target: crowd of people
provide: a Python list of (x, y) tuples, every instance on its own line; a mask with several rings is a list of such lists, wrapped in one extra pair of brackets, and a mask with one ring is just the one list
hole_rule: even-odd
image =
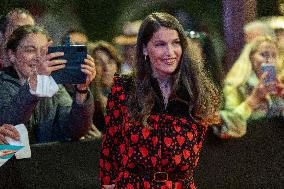
[[(18, 141), (20, 136), (14, 126), (24, 123), (28, 130), (31, 143), (38, 143), (60, 141), (72, 141), (87, 138), (102, 137), (102, 146), (100, 164), (101, 183), (103, 188), (195, 188), (193, 175), (208, 128), (211, 127), (216, 135), (222, 139), (239, 138), (246, 134), (249, 121), (265, 117), (270, 118), (284, 116), (284, 87), (283, 54), (283, 28), (273, 25), (273, 19), (261, 19), (247, 24), (244, 28), (245, 45), (239, 57), (226, 75), (217, 56), (209, 34), (201, 31), (192, 31), (188, 28), (184, 28), (175, 17), (167, 13), (159, 12), (150, 14), (143, 20), (126, 23), (123, 29), (124, 34), (114, 38), (113, 42), (100, 40), (92, 43), (84, 32), (71, 29), (62, 37), (63, 41), (68, 35), (72, 45), (87, 45), (88, 54), (81, 66), (81, 70), (86, 76), (86, 83), (64, 85), (56, 83), (51, 76), (53, 72), (63, 69), (68, 61), (59, 58), (63, 56), (63, 52), (48, 53), (47, 48), (53, 44), (47, 31), (36, 24), (32, 15), (25, 9), (14, 9), (1, 18), (0, 25), (0, 63), (1, 67), (0, 78), (0, 144), (7, 144), (7, 136)], [(45, 81), (46, 92), (39, 92), (43, 81)], [(271, 70), (264, 70), (264, 65), (269, 65)], [(116, 49), (118, 45), (123, 50), (122, 54)]]

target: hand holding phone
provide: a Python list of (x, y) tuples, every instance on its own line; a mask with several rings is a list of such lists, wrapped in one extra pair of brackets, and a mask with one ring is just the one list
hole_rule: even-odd
[(267, 73), (266, 77), (264, 79), (264, 84), (267, 85), (270, 83), (275, 82), (276, 80), (276, 72), (275, 65), (273, 64), (268, 63), (264, 63), (261, 65), (261, 69), (263, 74), (266, 73)]
[(65, 45), (60, 46), (48, 47), (48, 53), (60, 52), (64, 52), (64, 55), (60, 57), (55, 58), (58, 59), (63, 59), (67, 61), (64, 68), (53, 72), (52, 73), (51, 75), (58, 85), (59, 84), (82, 84), (86, 82), (87, 77), (85, 73), (81, 71), (81, 64), (84, 64), (84, 59), (87, 58), (87, 47), (84, 45), (70, 45), (70, 39), (68, 36), (65, 42)]

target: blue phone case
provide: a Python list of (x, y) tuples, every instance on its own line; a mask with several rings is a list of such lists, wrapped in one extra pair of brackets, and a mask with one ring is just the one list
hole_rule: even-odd
[(53, 77), (57, 84), (81, 84), (86, 82), (86, 74), (81, 71), (81, 66), (84, 62), (84, 60), (87, 56), (87, 47), (83, 45), (72, 45), (68, 46), (61, 46), (49, 47), (48, 49), (48, 53), (59, 52), (64, 52), (64, 56), (56, 59), (64, 59), (68, 60), (64, 68), (57, 71), (52, 72), (51, 76)]
[(272, 82), (276, 80), (276, 72), (275, 65), (273, 64), (265, 64), (267, 63), (263, 64), (262, 63), (261, 68), (262, 72), (265, 73), (265, 72), (269, 74), (267, 76), (264, 80), (265, 84)]

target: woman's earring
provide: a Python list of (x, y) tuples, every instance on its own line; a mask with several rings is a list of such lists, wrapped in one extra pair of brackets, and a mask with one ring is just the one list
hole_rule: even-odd
[(144, 55), (144, 59), (146, 63), (147, 61), (147, 55)]

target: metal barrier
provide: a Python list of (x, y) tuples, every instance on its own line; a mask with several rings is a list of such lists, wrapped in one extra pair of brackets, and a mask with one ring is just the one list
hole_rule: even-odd
[[(284, 137), (283, 133), (284, 125), (284, 121), (280, 119), (271, 121), (263, 120), (249, 125), (248, 132), (243, 138), (237, 139), (232, 139), (223, 141), (216, 138), (210, 131), (202, 150), (198, 168), (195, 173), (195, 178), (196, 184), (199, 189), (226, 189), (277, 188), (281, 189), (284, 188), (284, 163), (283, 159), (284, 155)], [(0, 167), (0, 188), (37, 188), (90, 188), (94, 189), (99, 188), (99, 155), (101, 144), (101, 140), (92, 140), (86, 141), (63, 143), (41, 144), (31, 146), (32, 154), (32, 159), (17, 160), (13, 159), (8, 161), (3, 167)]]

